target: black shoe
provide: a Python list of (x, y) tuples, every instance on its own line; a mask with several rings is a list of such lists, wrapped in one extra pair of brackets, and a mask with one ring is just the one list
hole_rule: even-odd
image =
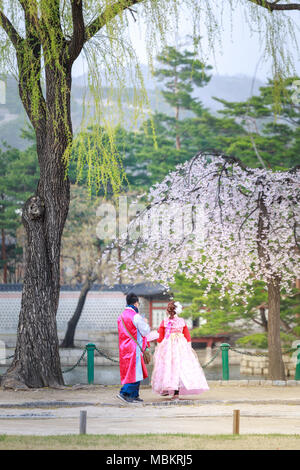
[(132, 403), (133, 401), (133, 399), (124, 395), (120, 393), (117, 396), (117, 398), (126, 403)]
[(136, 397), (132, 399), (133, 404), (134, 403), (139, 402), (143, 402), (143, 399), (139, 398), (140, 397)]

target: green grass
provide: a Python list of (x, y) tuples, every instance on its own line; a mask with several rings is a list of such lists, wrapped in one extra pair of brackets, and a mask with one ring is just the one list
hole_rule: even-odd
[(300, 435), (263, 434), (239, 435), (203, 435), (175, 434), (105, 435), (72, 435), (50, 436), (31, 436), (3, 435), (0, 435), (0, 450), (72, 450), (78, 449), (119, 450), (141, 450), (145, 449), (152, 450), (208, 450), (212, 449), (219, 450), (225, 449), (230, 450), (256, 450), (260, 449), (285, 450), (300, 449)]

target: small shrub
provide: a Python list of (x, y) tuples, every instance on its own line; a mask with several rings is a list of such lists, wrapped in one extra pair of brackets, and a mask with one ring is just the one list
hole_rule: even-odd
[[(236, 342), (237, 345), (247, 348), (251, 348), (268, 349), (268, 339), (266, 331), (265, 333), (257, 333), (239, 338)], [(293, 335), (282, 332), (280, 334), (282, 347), (287, 348), (291, 347), (293, 342), (297, 338)]]
[(240, 346), (242, 346), (246, 348), (251, 348), (251, 347), (255, 348), (266, 349), (268, 348), (268, 344), (267, 333), (258, 333), (250, 335), (237, 339), (236, 343)]

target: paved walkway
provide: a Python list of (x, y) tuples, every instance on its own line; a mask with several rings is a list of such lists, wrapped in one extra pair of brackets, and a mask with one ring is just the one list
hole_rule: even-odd
[(239, 385), (232, 383), (223, 385), (218, 382), (209, 382), (210, 390), (199, 396), (190, 397), (174, 402), (154, 394), (149, 386), (141, 386), (141, 396), (144, 400), (144, 404), (124, 405), (115, 397), (120, 387), (112, 386), (75, 386), (62, 389), (42, 389), (23, 391), (0, 390), (0, 434), (32, 434), (36, 435), (79, 434), (79, 410), (87, 410), (87, 434), (168, 433), (219, 434), (232, 434), (232, 420), (233, 410), (240, 409), (240, 434), (262, 433), (300, 434), (300, 386), (290, 385), (243, 385), (241, 380)]

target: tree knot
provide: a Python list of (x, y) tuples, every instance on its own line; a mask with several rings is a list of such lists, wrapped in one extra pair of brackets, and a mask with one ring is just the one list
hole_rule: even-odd
[(38, 219), (42, 217), (44, 213), (44, 203), (40, 197), (38, 196), (32, 196), (27, 202), (27, 213), (29, 218), (33, 220)]

